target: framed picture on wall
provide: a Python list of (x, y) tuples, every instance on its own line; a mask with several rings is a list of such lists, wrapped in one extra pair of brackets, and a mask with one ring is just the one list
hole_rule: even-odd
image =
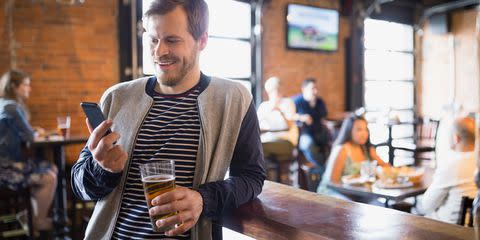
[(286, 23), (286, 44), (288, 49), (294, 49), (318, 51), (325, 51), (330, 52), (338, 50), (339, 18), (339, 14), (337, 10), (298, 4), (287, 4)]

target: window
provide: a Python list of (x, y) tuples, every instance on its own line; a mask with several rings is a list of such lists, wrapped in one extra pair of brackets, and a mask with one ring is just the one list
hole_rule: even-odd
[[(215, 76), (229, 78), (240, 82), (251, 91), (252, 89), (253, 70), (252, 57), (252, 36), (251, 32), (252, 26), (251, 20), (252, 14), (250, 3), (231, 0), (205, 0), (209, 7), (209, 37), (207, 47), (202, 51), (200, 59), (200, 68), (205, 74)], [(141, 54), (143, 74), (148, 75), (154, 75), (154, 70), (147, 44), (142, 44), (142, 49), (145, 54)], [(146, 12), (151, 0), (142, 0), (142, 15)], [(147, 38), (142, 35), (142, 42)]]
[[(414, 109), (415, 101), (414, 68), (413, 39), (414, 35), (413, 26), (380, 20), (366, 19), (364, 26), (364, 42), (365, 49), (364, 56), (364, 72), (365, 76), (364, 89), (365, 89), (364, 96), (366, 112), (366, 117), (369, 122), (372, 144), (379, 144), (389, 141), (389, 129), (386, 124), (393, 121), (399, 123), (391, 127), (391, 143), (401, 139), (409, 141), (413, 141), (414, 129)], [(383, 147), (378, 149), (378, 153), (382, 159), (387, 160), (393, 156), (395, 165), (401, 165), (410, 163), (411, 159), (401, 156), (389, 155), (391, 149)]]

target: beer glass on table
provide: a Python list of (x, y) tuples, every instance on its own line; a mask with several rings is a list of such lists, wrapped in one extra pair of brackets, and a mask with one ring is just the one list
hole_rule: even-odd
[[(142, 164), (140, 166), (141, 177), (143, 185), (145, 196), (149, 210), (152, 207), (151, 202), (153, 198), (166, 192), (173, 190), (175, 187), (175, 175), (174, 160), (161, 160), (159, 161), (155, 161), (150, 163)], [(157, 227), (155, 223), (157, 220), (166, 218), (178, 214), (175, 212), (164, 214), (161, 215), (151, 216), (150, 217), (152, 224), (153, 230), (156, 232), (164, 232), (174, 228), (176, 226), (167, 226), (160, 228)]]
[(375, 161), (366, 160), (362, 162), (361, 163), (361, 170), (360, 168), (361, 178), (363, 179), (367, 182), (373, 183), (376, 179), (376, 172), (377, 162)]
[(71, 121), (70, 116), (65, 116), (61, 117), (57, 117), (57, 127), (59, 134), (65, 138), (68, 138), (70, 135), (70, 123)]

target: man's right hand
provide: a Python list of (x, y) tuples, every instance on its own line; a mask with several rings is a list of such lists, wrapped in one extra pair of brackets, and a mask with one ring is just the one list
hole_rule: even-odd
[(106, 132), (113, 124), (111, 120), (107, 120), (101, 123), (98, 127), (93, 130), (88, 121), (88, 119), (86, 119), (87, 126), (91, 134), (88, 141), (88, 147), (92, 154), (94, 159), (99, 163), (101, 167), (107, 171), (115, 173), (121, 172), (124, 169), (128, 156), (127, 152), (119, 145), (114, 144), (121, 136), (117, 133), (113, 132), (105, 136)]
[(313, 118), (308, 114), (304, 114), (300, 116), (300, 121), (305, 123), (310, 126), (313, 122)]

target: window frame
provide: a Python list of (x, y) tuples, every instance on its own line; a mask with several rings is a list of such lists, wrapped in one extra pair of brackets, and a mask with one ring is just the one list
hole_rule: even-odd
[[(416, 117), (416, 105), (417, 101), (416, 94), (415, 68), (416, 64), (415, 53), (415, 46), (414, 33), (412, 30), (412, 49), (410, 50), (380, 49), (382, 48), (367, 48), (364, 43), (363, 51), (364, 55), (363, 88), (363, 98), (365, 110), (367, 114), (380, 114), (386, 109), (371, 108), (367, 107), (366, 95), (367, 87), (368, 83), (402, 83), (411, 84), (412, 90), (413, 103), (411, 108), (396, 108), (388, 107), (389, 111), (394, 111), (407, 112), (412, 114), (413, 118), (408, 121), (400, 121), (399, 126), (406, 125), (411, 125), (413, 128), (413, 134), (410, 136), (406, 136), (398, 137), (392, 136), (392, 143), (401, 140), (410, 142), (414, 140), (415, 133), (416, 129), (415, 130), (414, 124)], [(410, 79), (397, 80), (387, 79), (368, 79), (366, 75), (366, 71), (365, 66), (367, 65), (366, 52), (371, 50), (378, 51), (399, 53), (412, 55), (411, 56), (413, 60), (412, 68), (412, 78)], [(413, 26), (409, 24), (404, 23), (400, 23), (392, 21), (375, 19), (367, 19), (365, 20), (384, 21), (399, 24), (408, 25), (413, 28)], [(396, 155), (394, 153), (393, 163), (395, 163), (403, 157)], [(374, 124), (383, 125), (377, 121), (372, 121), (368, 119), (367, 120), (369, 124)], [(403, 165), (405, 160), (402, 159), (400, 164)], [(395, 131), (392, 126), (392, 132), (396, 132)], [(392, 148), (387, 151), (394, 151)], [(380, 143), (381, 146), (385, 143)], [(364, 31), (365, 33), (368, 31)]]

